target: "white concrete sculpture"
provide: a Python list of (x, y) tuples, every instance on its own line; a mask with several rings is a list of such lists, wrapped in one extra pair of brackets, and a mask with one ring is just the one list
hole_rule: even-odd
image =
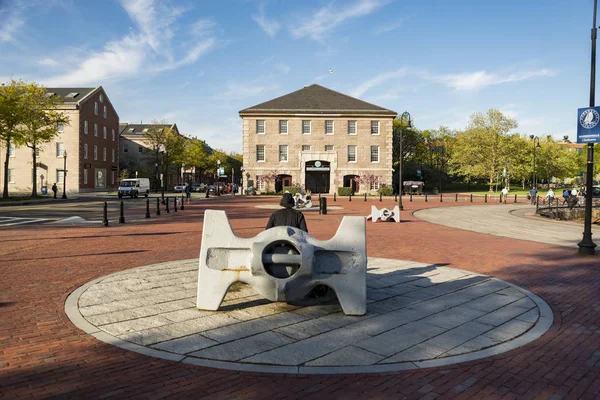
[(302, 193), (296, 193), (294, 196), (295, 208), (312, 208), (312, 204), (311, 195), (310, 193), (306, 194)]
[(243, 282), (252, 286), (255, 291), (271, 301), (287, 301), (303, 299), (316, 285), (325, 285), (334, 290), (346, 315), (364, 315), (366, 311), (366, 272), (367, 264), (365, 219), (361, 217), (344, 217), (335, 236), (331, 239), (323, 241), (314, 238), (304, 231), (291, 227), (275, 227), (262, 232), (253, 238), (240, 238), (234, 234), (224, 211), (206, 210), (204, 216), (204, 223), (199, 265), (197, 308), (208, 310), (217, 310), (223, 300), (230, 285), (236, 282)]
[(393, 210), (390, 211), (389, 209), (385, 208), (378, 210), (375, 206), (371, 206), (371, 215), (370, 215), (372, 222), (376, 222), (378, 218), (379, 219), (384, 222), (387, 221), (391, 221), (400, 222), (400, 213), (399, 206), (395, 206)]

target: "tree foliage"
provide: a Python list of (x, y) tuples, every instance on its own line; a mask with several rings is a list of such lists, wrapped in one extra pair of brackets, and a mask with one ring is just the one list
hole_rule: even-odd
[(18, 130), (18, 126), (24, 121), (26, 111), (22, 100), (27, 92), (28, 84), (22, 81), (11, 80), (10, 84), (0, 87), (0, 140), (5, 147), (4, 177), (3, 194), (3, 198), (8, 198), (8, 178), (10, 155), (9, 157), (11, 143), (17, 146), (17, 144), (22, 142), (22, 132)]

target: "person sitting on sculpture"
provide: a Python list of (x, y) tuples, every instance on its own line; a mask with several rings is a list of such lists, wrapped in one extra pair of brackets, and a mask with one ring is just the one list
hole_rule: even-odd
[(276, 211), (272, 214), (266, 226), (266, 230), (278, 226), (289, 226), (297, 228), (306, 232), (308, 232), (304, 216), (301, 212), (294, 209), (295, 203), (294, 199), (290, 193), (285, 193), (282, 198), (280, 204), (284, 208)]

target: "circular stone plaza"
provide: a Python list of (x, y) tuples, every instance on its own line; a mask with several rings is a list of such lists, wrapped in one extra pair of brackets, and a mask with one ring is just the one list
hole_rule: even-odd
[[(244, 284), (233, 284), (217, 312), (196, 309), (198, 262), (205, 209), (225, 209), (235, 234), (248, 239), (262, 232), (278, 198), (266, 197), (199, 199), (179, 213), (144, 220), (144, 207), (130, 210), (128, 224), (105, 227), (93, 223), (1, 230), (4, 256), (0, 262), (3, 279), (0, 283), (0, 396), (54, 398), (311, 398), (597, 398), (600, 394), (600, 290), (597, 258), (578, 257), (576, 245), (583, 227), (535, 218), (532, 207), (526, 204), (473, 204), (462, 202), (406, 202), (400, 223), (367, 221), (367, 313), (363, 316), (345, 316), (334, 293), (285, 303), (269, 301)], [(326, 214), (305, 212), (309, 233), (319, 240), (331, 239), (344, 216), (367, 216), (372, 206), (393, 208), (393, 199), (350, 200), (339, 197)]]

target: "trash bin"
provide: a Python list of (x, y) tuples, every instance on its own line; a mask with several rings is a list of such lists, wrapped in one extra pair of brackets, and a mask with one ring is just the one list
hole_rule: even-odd
[(48, 192), (47, 187), (48, 186), (41, 186), (41, 194), (43, 195), (47, 195)]
[(327, 214), (327, 201), (326, 197), (321, 197), (319, 200), (319, 213), (322, 214)]

